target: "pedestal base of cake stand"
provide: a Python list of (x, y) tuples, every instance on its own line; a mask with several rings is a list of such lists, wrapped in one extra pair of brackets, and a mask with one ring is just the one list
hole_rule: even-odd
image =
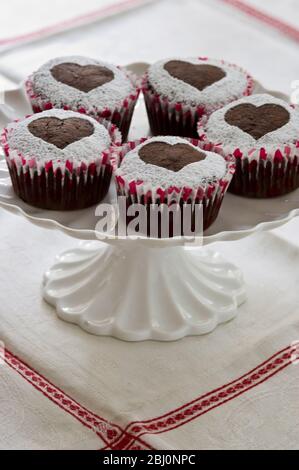
[(244, 302), (246, 297), (242, 275), (238, 269), (215, 252), (201, 248), (167, 247), (162, 249), (149, 247), (145, 244), (123, 243), (119, 245), (107, 245), (98, 241), (81, 242), (79, 246), (58, 256), (57, 261), (44, 277), (43, 293), (45, 300), (56, 308), (58, 316), (63, 320), (79, 325), (83, 330), (96, 335), (112, 336), (127, 341), (155, 340), (166, 341), (176, 340), (189, 335), (200, 335), (208, 333), (215, 329), (218, 324), (225, 322), (236, 316), (239, 305)]

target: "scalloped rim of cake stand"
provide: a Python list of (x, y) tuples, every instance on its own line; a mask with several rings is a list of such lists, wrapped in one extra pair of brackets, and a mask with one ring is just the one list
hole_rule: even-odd
[[(32, 216), (27, 213), (16, 204), (11, 204), (0, 201), (0, 207), (10, 212), (24, 217), (35, 225), (45, 228), (53, 230), (57, 229), (69, 236), (79, 240), (98, 240), (95, 230), (69, 228), (60, 223), (55, 220)], [(295, 217), (299, 216), (299, 209), (295, 209), (290, 212), (282, 219), (266, 222), (259, 223), (254, 227), (248, 229), (236, 231), (224, 231), (217, 234), (202, 237), (202, 245), (206, 246), (212, 243), (224, 241), (236, 241), (256, 233), (273, 230), (284, 225)], [(115, 237), (111, 236), (103, 239), (99, 239), (99, 241), (110, 244), (115, 244), (127, 240), (136, 243), (146, 243), (152, 246), (175, 246), (188, 244), (188, 241), (183, 242), (180, 238), (164, 239), (139, 237), (135, 239), (129, 240), (126, 238)]]

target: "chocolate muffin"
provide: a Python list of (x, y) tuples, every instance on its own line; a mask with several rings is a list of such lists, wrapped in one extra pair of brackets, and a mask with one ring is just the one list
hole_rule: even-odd
[(62, 210), (68, 210), (81, 209), (100, 202), (107, 193), (111, 179), (113, 163), (113, 147), (121, 144), (121, 136), (115, 125), (107, 121), (106, 127), (90, 117), (70, 111), (56, 110), (52, 109), (12, 123), (2, 132), (1, 139), (14, 190), (19, 197), (29, 204), (43, 209)]
[(245, 95), (251, 95), (253, 88), (253, 80), (248, 73), (235, 65), (226, 62), (222, 60), (214, 60), (200, 57), (196, 58), (177, 59), (179, 58), (161, 60), (150, 66), (148, 71), (143, 80), (143, 89), (152, 135), (176, 135), (197, 138), (196, 126), (198, 119), (203, 115), (208, 114)]
[(299, 109), (282, 100), (267, 94), (256, 94), (234, 102), (215, 112), (208, 118), (203, 118), (199, 121), (198, 130), (200, 140), (204, 149), (212, 150), (216, 148), (224, 157), (233, 156), (236, 164), (236, 171), (229, 189), (232, 193), (250, 197), (270, 197), (282, 195), (299, 187)]
[(106, 119), (117, 125), (122, 134), (123, 140), (126, 140), (128, 133), (134, 109), (139, 93), (137, 85), (127, 71), (109, 63), (79, 56), (55, 58), (46, 63), (30, 76), (26, 83), (26, 90), (35, 113), (54, 108), (74, 111), (89, 115), (98, 120)]
[[(163, 230), (163, 218), (170, 206), (175, 205), (175, 209), (180, 211), (179, 233), (174, 232), (173, 215), (170, 216), (167, 228), (168, 236), (186, 236), (184, 228), (188, 225), (192, 232), (196, 233), (196, 217), (202, 209), (203, 221), (203, 228), (207, 229), (217, 217), (223, 198), (234, 171), (234, 165), (216, 153), (201, 150), (199, 140), (189, 140), (171, 136), (147, 138), (142, 143), (130, 144), (123, 148), (120, 165), (115, 174), (118, 195), (126, 197), (127, 209), (134, 204), (141, 204), (146, 206), (147, 214), (147, 223), (146, 232), (147, 236), (152, 236), (153, 230), (151, 223), (150, 211), (151, 205), (163, 206), (155, 235), (157, 238), (166, 236)], [(190, 210), (186, 216), (182, 209), (189, 204)], [(127, 224), (132, 220), (129, 216)], [(183, 219), (189, 216), (189, 220)]]

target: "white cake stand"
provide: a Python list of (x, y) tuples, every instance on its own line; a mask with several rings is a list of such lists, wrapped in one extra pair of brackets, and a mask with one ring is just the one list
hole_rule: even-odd
[[(218, 218), (202, 239), (202, 246), (187, 244), (177, 239), (121, 239), (111, 235), (99, 242), (95, 228), (97, 221), (94, 208), (71, 212), (45, 211), (29, 206), (15, 196), (2, 154), (0, 164), (0, 206), (11, 212), (22, 215), (35, 224), (45, 228), (58, 229), (71, 236), (81, 240), (76, 248), (58, 256), (53, 266), (44, 274), (43, 295), (45, 300), (56, 308), (57, 314), (61, 319), (78, 325), (87, 332), (97, 335), (113, 336), (128, 341), (155, 340), (167, 341), (180, 339), (188, 335), (199, 335), (211, 332), (218, 325), (235, 317), (238, 311), (238, 306), (246, 300), (246, 293), (243, 278), (239, 269), (205, 246), (214, 242), (238, 240), (253, 233), (272, 229), (280, 226), (299, 214), (299, 190), (283, 197), (265, 200), (254, 200), (227, 194)], [(6, 104), (0, 107), (0, 124), (2, 128), (10, 120), (30, 114), (31, 110), (21, 86), (6, 93)], [(141, 98), (134, 117), (131, 136), (134, 139), (148, 134), (148, 127), (143, 103)], [(136, 72), (144, 71), (144, 64), (135, 64), (129, 67)], [(112, 187), (107, 200), (114, 198)], [(288, 99), (279, 93), (269, 92), (277, 96)], [(258, 84), (255, 91), (264, 91)]]

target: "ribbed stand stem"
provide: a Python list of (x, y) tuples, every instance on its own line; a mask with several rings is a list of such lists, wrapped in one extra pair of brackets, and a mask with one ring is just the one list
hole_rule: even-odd
[(233, 318), (237, 313), (237, 308), (246, 298), (243, 279), (239, 270), (216, 253), (202, 248), (191, 248), (175, 247), (158, 249), (132, 243), (124, 243), (117, 247), (106, 245), (100, 242), (83, 242), (76, 248), (60, 255), (54, 265), (45, 275), (43, 292), (45, 300), (56, 307), (58, 316), (65, 321), (77, 324), (83, 329), (92, 334), (110, 336), (129, 341), (153, 340), (170, 341), (190, 335), (201, 335), (212, 331), (217, 325)]

